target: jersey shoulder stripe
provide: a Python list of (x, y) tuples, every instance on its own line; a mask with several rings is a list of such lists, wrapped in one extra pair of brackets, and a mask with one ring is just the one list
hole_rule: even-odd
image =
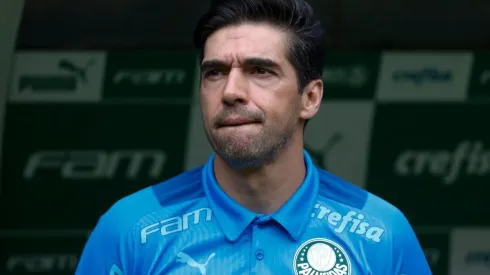
[(161, 207), (165, 207), (196, 199), (206, 197), (202, 185), (202, 178), (203, 166), (200, 166), (165, 181), (152, 186), (153, 192)]
[(362, 210), (366, 203), (369, 193), (365, 190), (332, 174), (322, 169), (317, 168), (319, 177), (319, 191), (318, 195), (344, 205), (357, 209)]
[(159, 211), (160, 209), (186, 201), (204, 197), (204, 193), (201, 182), (201, 175), (202, 167), (198, 167), (189, 171), (176, 176), (167, 180), (148, 187), (122, 198), (112, 205), (104, 214), (100, 220), (104, 221), (104, 224), (111, 224), (119, 229), (120, 232), (130, 231), (135, 224), (143, 217), (151, 213)]

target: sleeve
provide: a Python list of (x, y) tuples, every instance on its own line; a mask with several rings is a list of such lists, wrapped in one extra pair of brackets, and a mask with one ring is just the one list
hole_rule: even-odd
[(130, 263), (131, 255), (129, 238), (125, 237), (125, 233), (122, 221), (113, 215), (106, 213), (99, 220), (95, 228), (90, 235), (83, 250), (76, 270), (75, 275), (130, 275)]
[(400, 212), (398, 216), (395, 220), (393, 227), (394, 232), (393, 237), (393, 249), (394, 253), (393, 270), (393, 275), (432, 275), (432, 273), (429, 265), (422, 248), (417, 238), (415, 233), (406, 217)]

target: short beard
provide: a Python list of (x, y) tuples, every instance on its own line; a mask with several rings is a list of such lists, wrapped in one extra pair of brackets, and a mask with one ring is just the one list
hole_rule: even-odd
[[(233, 138), (226, 138), (212, 137), (206, 130), (207, 137), (215, 152), (231, 167), (241, 169), (255, 169), (274, 162), (278, 154), (283, 148), (287, 146), (289, 142), (292, 138), (296, 131), (297, 125), (290, 120), (287, 128), (283, 130), (281, 136), (275, 137), (273, 131), (264, 130), (255, 138), (244, 142), (240, 141), (236, 142)], [(236, 144), (239, 142), (243, 144)]]

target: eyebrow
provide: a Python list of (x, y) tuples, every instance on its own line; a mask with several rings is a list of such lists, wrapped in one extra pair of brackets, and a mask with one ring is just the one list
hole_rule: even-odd
[[(280, 67), (278, 63), (273, 60), (268, 58), (256, 57), (250, 57), (245, 59), (242, 63), (244, 66), (249, 67), (253, 66), (269, 68), (280, 69)], [(211, 59), (204, 61), (201, 65), (201, 70), (204, 71), (209, 69), (220, 68), (225, 69), (223, 68), (228, 68), (230, 67), (229, 63), (223, 61), (218, 59)]]

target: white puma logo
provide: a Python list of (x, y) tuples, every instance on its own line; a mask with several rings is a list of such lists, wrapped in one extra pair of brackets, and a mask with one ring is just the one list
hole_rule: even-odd
[(207, 260), (204, 264), (201, 264), (197, 262), (184, 252), (179, 252), (177, 255), (177, 261), (181, 263), (184, 263), (191, 267), (197, 267), (202, 275), (206, 275), (206, 267), (208, 263), (211, 259), (215, 257), (215, 253), (210, 254)]

